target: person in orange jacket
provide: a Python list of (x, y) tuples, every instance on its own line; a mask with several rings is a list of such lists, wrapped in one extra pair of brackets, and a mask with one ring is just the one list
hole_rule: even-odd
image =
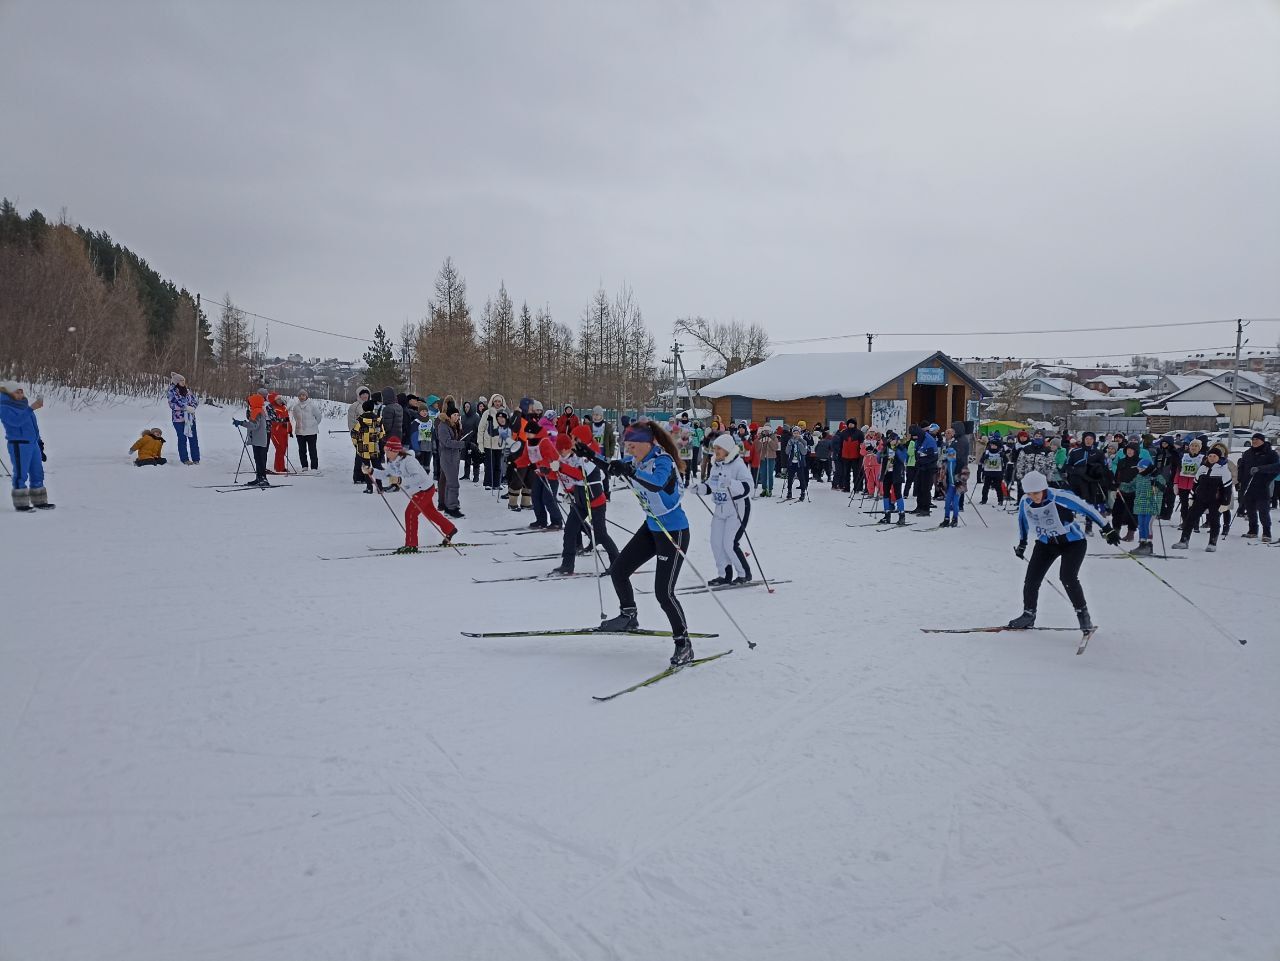
[(134, 462), (136, 466), (150, 466), (163, 465), (167, 463), (167, 459), (161, 455), (165, 439), (163, 433), (159, 428), (152, 428), (143, 431), (138, 439), (130, 449), (130, 453), (137, 453), (137, 457)]
[(284, 399), (273, 391), (268, 397), (268, 419), (271, 442), (275, 450), (274, 473), (279, 474), (287, 473), (286, 457), (289, 439), (293, 433), (289, 411)]

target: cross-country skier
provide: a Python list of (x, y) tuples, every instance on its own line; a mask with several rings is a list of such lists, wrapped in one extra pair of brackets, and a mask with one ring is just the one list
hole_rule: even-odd
[(579, 456), (573, 452), (575, 442), (586, 445), (595, 453), (604, 453), (596, 446), (590, 424), (580, 424), (572, 429), (572, 434), (559, 434), (555, 441), (556, 453), (548, 465), (548, 471), (559, 478), (570, 502), (564, 533), (561, 563), (552, 574), (573, 574), (582, 530), (589, 525), (593, 539), (592, 547), (603, 547), (612, 565), (619, 553), (607, 529), (607, 500), (605, 494), (607, 483), (604, 472), (596, 460)]
[(410, 497), (404, 515), (405, 545), (396, 550), (397, 554), (418, 553), (418, 514), (422, 513), (444, 536), (439, 546), (448, 547), (457, 528), (436, 509), (433, 499), (435, 487), (420, 464), (403, 445), (399, 436), (392, 436), (385, 439), (384, 450), (387, 462), (385, 468), (365, 466), (364, 473), (383, 483), (397, 485)]
[(711, 544), (718, 571), (723, 573), (707, 582), (713, 586), (752, 581), (751, 569), (740, 546), (750, 515), (751, 472), (743, 463), (737, 443), (728, 435), (721, 433), (712, 444), (713, 465), (707, 481), (697, 485), (698, 493), (712, 497), (714, 503), (711, 527)]
[(898, 513), (897, 526), (906, 526), (904, 485), (909, 474), (907, 446), (901, 443), (897, 433), (891, 430), (886, 432), (882, 449), (879, 454), (880, 474), (880, 486), (883, 492), (884, 517), (877, 523), (888, 525), (891, 521), (891, 514), (895, 509)]
[(655, 595), (670, 622), (674, 643), (671, 666), (680, 666), (694, 659), (684, 612), (675, 594), (675, 587), (689, 542), (689, 524), (680, 502), (679, 453), (674, 440), (660, 425), (646, 421), (628, 426), (623, 436), (625, 457), (617, 461), (606, 461), (585, 444), (578, 443), (574, 449), (579, 456), (592, 458), (612, 476), (621, 476), (627, 479), (647, 515), (646, 524), (635, 532), (610, 568), (611, 579), (619, 600), (620, 614), (601, 623), (601, 631), (628, 631), (638, 627), (637, 609), (629, 577), (650, 558), (657, 558), (654, 580)]
[(1081, 630), (1089, 634), (1094, 629), (1078, 574), (1086, 554), (1088, 541), (1074, 515), (1081, 512), (1100, 525), (1102, 534), (1112, 546), (1119, 544), (1120, 536), (1094, 507), (1072, 493), (1049, 489), (1047, 477), (1038, 470), (1024, 474), (1021, 480), (1024, 493), (1019, 505), (1020, 539), (1014, 553), (1020, 558), (1025, 558), (1028, 535), (1033, 530), (1036, 540), (1023, 585), (1023, 613), (1008, 623), (1009, 629), (1026, 629), (1034, 627), (1040, 586), (1054, 560), (1061, 558), (1060, 579), (1075, 610)]

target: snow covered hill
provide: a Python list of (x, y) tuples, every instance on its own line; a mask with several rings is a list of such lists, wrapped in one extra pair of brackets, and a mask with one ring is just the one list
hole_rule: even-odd
[[(1274, 959), (1280, 949), (1280, 882), (1277, 574), (1280, 552), (1229, 538), (1221, 552), (1150, 564), (1246, 647), (1235, 643), (1133, 561), (1086, 561), (1083, 579), (1100, 632), (1080, 658), (1074, 633), (923, 635), (919, 627), (1001, 624), (1021, 609), (1013, 517), (990, 509), (957, 532), (879, 531), (825, 488), (807, 505), (756, 501), (750, 533), (769, 577), (791, 579), (771, 596), (761, 589), (718, 594), (760, 646), (750, 652), (708, 594), (685, 598), (693, 629), (722, 634), (694, 645), (699, 655), (733, 647), (733, 655), (604, 705), (591, 700), (658, 671), (670, 653), (667, 639), (608, 637), (466, 639), (459, 631), (591, 625), (600, 614), (595, 582), (474, 584), (473, 579), (539, 571), (553, 564), (494, 564), (559, 538), (474, 533), (526, 523), (472, 484), (463, 486), (463, 539), (493, 546), (414, 557), (319, 561), (401, 541), (384, 504), (350, 483), (351, 449), (345, 436), (321, 434), (322, 477), (295, 478), (281, 491), (222, 493), (200, 487), (230, 478), (240, 452), (229, 411), (201, 410), (203, 465), (136, 469), (126, 452), (144, 426), (170, 427), (161, 402), (71, 412), (54, 401), (42, 415), (52, 513), (0, 513), (0, 665), (0, 958), (27, 961), (419, 959), (848, 959), (1096, 959)], [(1074, 625), (1069, 604), (1046, 586), (1040, 623)], [(693, 504), (695, 563), (710, 572), (706, 514)], [(617, 495), (611, 517), (634, 528), (640, 512)], [(642, 624), (666, 627), (651, 595), (640, 595)]]

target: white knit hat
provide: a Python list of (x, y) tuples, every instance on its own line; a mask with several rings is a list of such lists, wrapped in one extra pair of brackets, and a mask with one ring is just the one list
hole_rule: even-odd
[(0, 381), (0, 387), (6, 392), (11, 394), (23, 388), (22, 385), (14, 381)]
[(1046, 476), (1042, 472), (1036, 471), (1029, 471), (1022, 479), (1022, 488), (1025, 493), (1034, 493), (1048, 490), (1048, 481)]

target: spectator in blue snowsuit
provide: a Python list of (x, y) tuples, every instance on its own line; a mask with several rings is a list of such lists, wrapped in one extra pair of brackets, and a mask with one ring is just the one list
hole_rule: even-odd
[(917, 507), (913, 514), (921, 516), (929, 516), (932, 508), (932, 494), (937, 472), (939, 451), (936, 436), (938, 425), (933, 424), (926, 430), (922, 430), (918, 427), (912, 427), (912, 436), (916, 439), (915, 488), (917, 499)]
[(29, 403), (21, 386), (13, 382), (0, 383), (0, 419), (3, 423), (6, 440), (6, 447), (12, 466), (12, 502), (16, 510), (50, 509), (55, 506), (49, 503), (44, 485), (43, 446), (35, 413), (43, 404), (39, 397), (34, 404)]

